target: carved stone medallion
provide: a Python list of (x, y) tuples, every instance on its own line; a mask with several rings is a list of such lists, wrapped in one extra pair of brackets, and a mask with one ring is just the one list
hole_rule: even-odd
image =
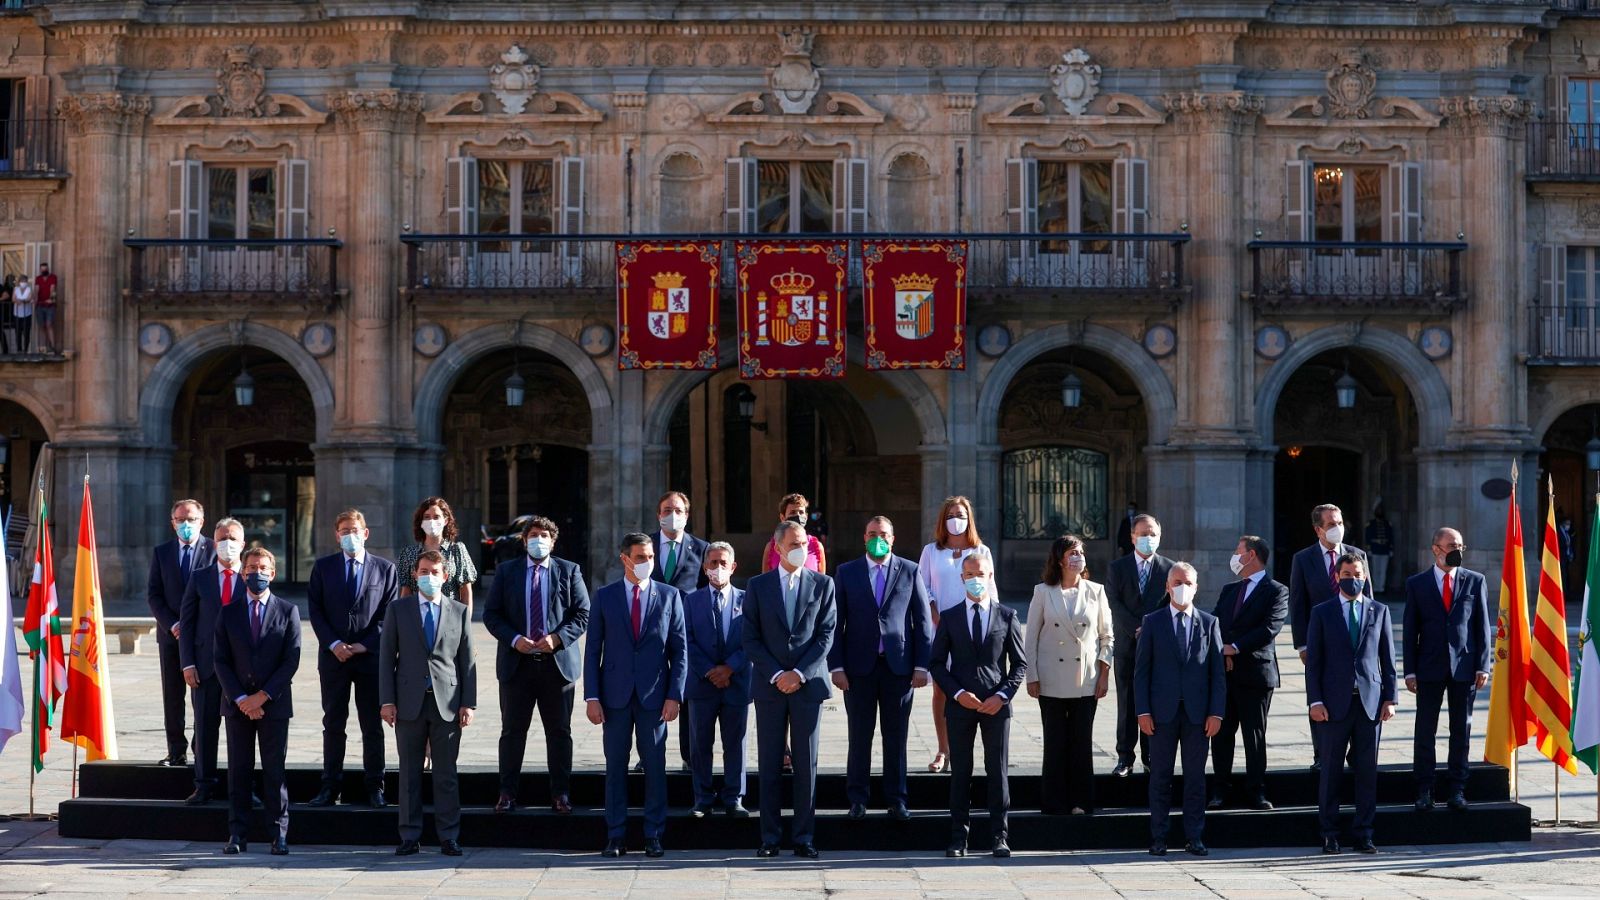
[(490, 84), (492, 92), (501, 103), (505, 114), (518, 115), (523, 113), (528, 102), (536, 92), (540, 77), (539, 67), (529, 63), (529, 55), (517, 44), (513, 44), (490, 69)]
[(264, 68), (256, 59), (257, 48), (247, 45), (235, 45), (227, 50), (217, 74), (216, 114), (225, 117), (258, 118), (277, 114), (276, 104), (266, 95)]
[(1085, 113), (1089, 104), (1096, 96), (1101, 75), (1101, 67), (1091, 62), (1089, 54), (1081, 48), (1076, 48), (1062, 55), (1062, 61), (1050, 67), (1051, 83), (1055, 94), (1071, 116), (1080, 116)]
[(809, 30), (780, 33), (781, 59), (769, 75), (769, 85), (784, 114), (802, 115), (808, 112), (814, 99), (820, 90), (822, 81), (820, 73), (812, 63), (811, 54), (814, 36)]
[(1377, 76), (1362, 53), (1352, 50), (1342, 54), (1327, 75), (1326, 81), (1330, 102), (1330, 110), (1333, 117), (1343, 119), (1359, 119), (1368, 117), (1371, 103), (1375, 95)]

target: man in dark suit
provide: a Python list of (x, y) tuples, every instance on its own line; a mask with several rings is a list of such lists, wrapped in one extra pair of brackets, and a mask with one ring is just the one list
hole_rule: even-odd
[(228, 745), (229, 839), (222, 852), (231, 855), (246, 851), (251, 810), (251, 783), (259, 745), (266, 815), (274, 825), (271, 854), (287, 855), (288, 799), (285, 771), (288, 730), (293, 713), (291, 683), (300, 661), (301, 629), (297, 606), (272, 594), (269, 587), (275, 574), (275, 557), (266, 548), (254, 548), (244, 555), (245, 595), (221, 611), (216, 623), (214, 652), (215, 673), (221, 687)]
[(1227, 695), (1221, 730), (1211, 741), (1215, 782), (1208, 808), (1222, 808), (1230, 789), (1233, 769), (1235, 732), (1242, 732), (1246, 769), (1246, 804), (1253, 810), (1269, 810), (1274, 807), (1265, 796), (1266, 744), (1265, 733), (1273, 692), (1281, 683), (1274, 644), (1287, 618), (1288, 588), (1268, 575), (1269, 546), (1260, 536), (1248, 535), (1241, 537), (1230, 566), (1239, 580), (1224, 587), (1214, 612), (1219, 623), (1225, 661)]
[(462, 856), (459, 840), (460, 801), (457, 765), (462, 730), (471, 724), (476, 704), (476, 670), (470, 633), (471, 615), (467, 605), (443, 596), (442, 589), (447, 579), (445, 558), (438, 551), (426, 550), (420, 554), (412, 576), (419, 589), (415, 596), (389, 606), (380, 640), (378, 671), (381, 719), (395, 730), (399, 761), (399, 831), (401, 839), (396, 856), (416, 855), (424, 823), (422, 782), (424, 758), (431, 755), (436, 829), (444, 856)]
[(242, 569), (243, 525), (234, 518), (223, 518), (216, 523), (214, 530), (215, 562), (189, 577), (180, 609), (178, 646), (184, 681), (190, 690), (195, 722), (193, 741), (194, 753), (194, 792), (184, 801), (190, 805), (201, 805), (211, 800), (217, 779), (218, 742), (223, 702), (221, 687), (216, 675), (213, 652), (217, 620), (223, 608), (246, 594)]
[(931, 648), (931, 675), (946, 694), (946, 718), (950, 734), (952, 774), (950, 787), (952, 839), (945, 856), (952, 858), (966, 856), (969, 829), (971, 780), (975, 765), (974, 742), (981, 731), (994, 857), (1008, 858), (1009, 759), (1009, 727), (1012, 714), (1011, 701), (1022, 687), (1027, 671), (1022, 623), (1016, 613), (999, 602), (994, 588), (993, 563), (988, 551), (982, 547), (963, 560), (962, 571), (967, 601), (942, 615)]
[(483, 612), (483, 623), (498, 643), (496, 667), (502, 722), (498, 751), (500, 793), (494, 811), (504, 814), (515, 810), (528, 733), (537, 707), (545, 736), (552, 809), (562, 815), (571, 814), (570, 783), (573, 750), (571, 723), (575, 684), (582, 671), (582, 658), (578, 642), (588, 628), (591, 601), (578, 564), (551, 556), (559, 531), (554, 521), (538, 515), (529, 519), (522, 533), (527, 557), (499, 564)]
[[(690, 509), (689, 499), (682, 492), (669, 491), (658, 499), (658, 514), (659, 530), (650, 535), (657, 556), (651, 577), (654, 581), (675, 587), (683, 598), (707, 584), (703, 566), (708, 546), (706, 541), (685, 532)], [(685, 769), (691, 769), (691, 740), (688, 726), (678, 728), (680, 758)]]
[(1377, 754), (1382, 722), (1392, 718), (1398, 700), (1391, 622), (1388, 608), (1367, 596), (1365, 559), (1347, 552), (1336, 561), (1339, 596), (1312, 609), (1307, 628), (1307, 694), (1312, 720), (1321, 724), (1316, 735), (1323, 744), (1323, 760), (1319, 789), (1319, 811), (1324, 853), (1339, 853), (1338, 830), (1339, 793), (1347, 748), (1352, 750), (1356, 812), (1352, 830), (1358, 852), (1376, 853), (1372, 833), (1376, 810)]
[(607, 843), (601, 854), (609, 859), (624, 856), (628, 805), (627, 773), (631, 747), (636, 742), (645, 770), (644, 836), (646, 857), (659, 858), (665, 854), (661, 842), (667, 812), (666, 725), (678, 717), (687, 671), (686, 632), (680, 594), (674, 587), (651, 580), (655, 557), (651, 536), (635, 532), (624, 536), (619, 550), (625, 578), (602, 587), (595, 595), (584, 652), (584, 676), (588, 720), (602, 727), (606, 763), (605, 812)]
[(721, 801), (725, 813), (739, 818), (750, 815), (741, 803), (746, 789), (746, 740), (751, 690), (751, 667), (742, 645), (745, 592), (731, 586), (730, 579), (737, 566), (733, 547), (723, 541), (710, 544), (704, 558), (707, 586), (688, 595), (684, 603), (689, 666), (685, 690), (688, 732), (692, 742), (691, 762), (695, 805), (690, 813), (698, 819), (708, 815), (713, 805), (712, 762), (714, 737), (720, 728), (723, 751), (723, 781)]
[(341, 552), (319, 558), (313, 566), (308, 586), (308, 613), (318, 642), (318, 669), (323, 711), (323, 765), (321, 789), (309, 805), (326, 806), (336, 803), (342, 790), (346, 744), (346, 730), (352, 690), (362, 739), (364, 780), (368, 804), (376, 809), (387, 806), (383, 788), (385, 769), (384, 737), (379, 708), (377, 651), (388, 606), (398, 598), (399, 582), (394, 562), (365, 552), (369, 531), (362, 511), (350, 508), (339, 514), (334, 525)]
[(1136, 515), (1132, 523), (1133, 552), (1112, 562), (1108, 570), (1105, 589), (1113, 615), (1114, 637), (1114, 672), (1117, 693), (1116, 776), (1127, 777), (1132, 771), (1136, 741), (1140, 760), (1147, 771), (1152, 767), (1147, 737), (1139, 733), (1134, 705), (1134, 665), (1137, 631), (1144, 617), (1164, 605), (1165, 584), (1174, 561), (1158, 555), (1162, 527), (1152, 515)]
[(786, 735), (792, 739), (793, 792), (791, 833), (796, 857), (816, 859), (819, 855), (814, 845), (815, 805), (814, 801), (821, 706), (831, 695), (826, 661), (836, 632), (835, 584), (830, 577), (804, 568), (808, 544), (806, 530), (797, 522), (787, 520), (779, 525), (772, 539), (781, 561), (777, 568), (749, 579), (742, 641), (745, 653), (753, 666), (752, 691), (757, 717), (761, 844), (756, 856), (767, 859), (778, 855), (783, 801), (780, 795)]
[(1487, 685), (1492, 659), (1493, 635), (1483, 574), (1460, 567), (1464, 548), (1461, 533), (1446, 526), (1435, 531), (1431, 547), (1436, 566), (1407, 579), (1402, 642), (1406, 689), (1417, 695), (1413, 764), (1418, 793), (1416, 810), (1429, 812), (1434, 806), (1433, 786), (1436, 766), (1436, 734), (1441, 704), (1449, 698), (1448, 803), (1451, 810), (1464, 811), (1469, 807), (1464, 796), (1470, 737), (1471, 715), (1477, 691)]
[(194, 573), (215, 562), (215, 549), (211, 540), (203, 536), (204, 510), (197, 500), (185, 499), (177, 502), (171, 510), (171, 522), (176, 539), (158, 545), (153, 552), (148, 578), (147, 604), (157, 623), (156, 632), (161, 680), (163, 718), (166, 735), (166, 755), (160, 765), (178, 767), (187, 765), (185, 699), (186, 681), (183, 674), (179, 646), (181, 606), (185, 590)]
[(1153, 764), (1148, 787), (1152, 839), (1150, 854), (1162, 857), (1167, 851), (1172, 777), (1181, 746), (1184, 779), (1183, 822), (1187, 852), (1200, 857), (1209, 855), (1202, 838), (1206, 803), (1204, 774), (1208, 741), (1221, 730), (1226, 692), (1221, 633), (1217, 618), (1193, 607), (1198, 575), (1189, 563), (1179, 562), (1172, 567), (1165, 587), (1171, 602), (1143, 619), (1136, 652), (1135, 694), (1140, 732), (1149, 737)]
[[(1295, 554), (1292, 561), (1289, 588), (1289, 615), (1293, 644), (1304, 665), (1307, 659), (1306, 644), (1311, 610), (1338, 595), (1336, 565), (1337, 558), (1348, 553), (1362, 560), (1362, 568), (1366, 572), (1366, 556), (1361, 550), (1343, 543), (1345, 528), (1341, 509), (1333, 504), (1320, 504), (1311, 511), (1313, 527), (1317, 537), (1315, 543)], [(1321, 741), (1316, 737), (1320, 727), (1314, 719), (1311, 726), (1313, 742), (1313, 771), (1321, 767)], [(1373, 595), (1371, 586), (1363, 578), (1365, 596), (1370, 599)]]
[(845, 562), (837, 571), (838, 608), (837, 629), (828, 659), (834, 685), (843, 691), (848, 723), (847, 791), (852, 819), (866, 816), (874, 725), (881, 717), (883, 742), (883, 788), (890, 818), (900, 822), (909, 819), (906, 773), (907, 742), (914, 689), (927, 686), (933, 630), (930, 601), (916, 563), (892, 554), (894, 528), (888, 517), (878, 516), (866, 523), (866, 556)]

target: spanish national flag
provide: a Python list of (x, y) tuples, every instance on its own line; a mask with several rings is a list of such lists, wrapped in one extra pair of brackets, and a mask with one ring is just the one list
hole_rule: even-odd
[(1539, 593), (1532, 633), (1531, 664), (1526, 691), (1526, 703), (1535, 727), (1534, 743), (1539, 752), (1570, 773), (1576, 775), (1577, 767), (1570, 728), (1572, 716), (1571, 675), (1565, 617), (1565, 603), (1559, 561), (1552, 479), (1549, 484), (1550, 497), (1544, 535)]
[(75, 569), (68, 683), (59, 733), (61, 738), (84, 748), (87, 761), (118, 758), (112, 703), (112, 695), (106, 656), (103, 606), (98, 576), (98, 559), (89, 483), (85, 478)]
[(1511, 492), (1508, 502), (1490, 701), (1484, 759), (1510, 769), (1513, 786), (1516, 778), (1515, 759), (1517, 751), (1533, 737), (1534, 724), (1526, 702), (1530, 656), (1523, 543), (1516, 492), (1516, 469), (1513, 463)]

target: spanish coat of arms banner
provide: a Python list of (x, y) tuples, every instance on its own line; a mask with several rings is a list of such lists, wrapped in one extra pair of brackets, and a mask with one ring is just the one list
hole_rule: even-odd
[(619, 242), (616, 246), (618, 297), (618, 369), (716, 369), (718, 286), (721, 258), (721, 241), (696, 242)]
[(965, 280), (967, 253), (966, 241), (928, 240), (869, 240), (863, 242), (863, 285), (866, 362), (868, 369), (965, 369), (966, 316)]
[(845, 241), (737, 241), (735, 247), (738, 269), (739, 364), (742, 379), (798, 378), (838, 378), (844, 375), (845, 357), (844, 336), (848, 249)]

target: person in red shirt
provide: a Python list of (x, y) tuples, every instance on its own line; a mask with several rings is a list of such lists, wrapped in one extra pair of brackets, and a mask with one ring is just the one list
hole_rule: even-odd
[(58, 283), (58, 277), (51, 272), (48, 263), (41, 263), (35, 285), (35, 299), (43, 341), (43, 352), (51, 354), (59, 352), (54, 326), (57, 301), (55, 296)]

